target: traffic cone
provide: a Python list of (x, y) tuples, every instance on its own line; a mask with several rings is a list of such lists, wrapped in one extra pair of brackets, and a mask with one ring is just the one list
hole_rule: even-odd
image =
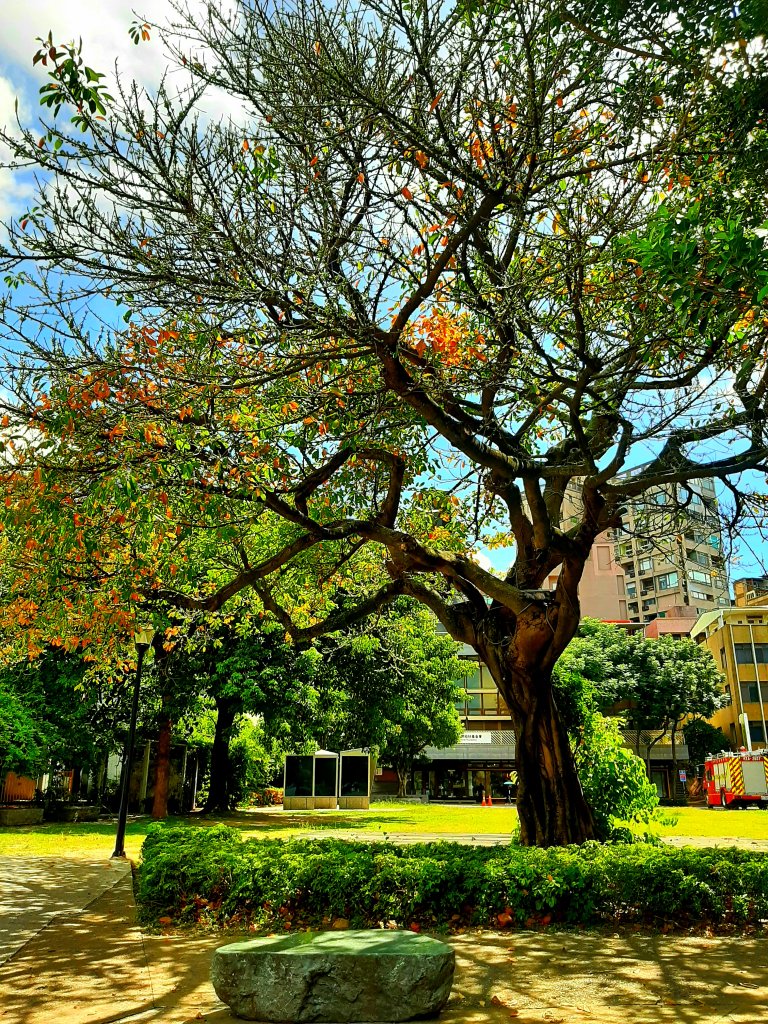
[(482, 806), (487, 806), (487, 802), (485, 796), (483, 796), (482, 802)]

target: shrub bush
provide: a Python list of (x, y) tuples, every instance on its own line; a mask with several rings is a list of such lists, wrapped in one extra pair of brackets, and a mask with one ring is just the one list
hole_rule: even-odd
[(369, 926), (393, 919), (402, 924), (523, 924), (559, 922), (571, 925), (638, 922), (656, 926), (688, 927), (695, 924), (746, 926), (768, 918), (768, 857), (734, 849), (671, 848), (663, 846), (589, 843), (579, 847), (536, 849), (516, 847), (477, 848), (442, 842), (403, 847), (342, 840), (242, 840), (238, 831), (222, 826), (203, 828), (153, 826), (144, 844), (138, 882), (138, 897), (142, 921), (221, 925), (241, 923), (258, 927), (315, 925), (334, 917), (347, 917), (354, 926)]

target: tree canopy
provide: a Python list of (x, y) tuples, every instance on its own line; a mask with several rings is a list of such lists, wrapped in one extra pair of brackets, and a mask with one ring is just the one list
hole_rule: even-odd
[[(1, 310), (10, 363), (6, 406), (8, 566), (4, 616), (71, 644), (94, 623), (123, 629), (133, 607), (164, 601), (191, 612), (219, 609), (245, 588), (296, 638), (315, 638), (404, 593), (429, 605), (452, 635), (481, 654), (511, 710), (517, 741), (522, 840), (546, 844), (579, 841), (595, 833), (551, 693), (551, 670), (579, 625), (578, 582), (595, 536), (621, 524), (623, 508), (651, 487), (668, 487), (672, 502), (687, 504), (691, 479), (715, 476), (731, 488), (734, 518), (754, 507), (743, 473), (766, 468), (766, 246), (757, 228), (766, 221), (765, 50), (757, 37), (759, 5), (653, 4), (555, 5), (539, 0), (491, 4), (259, 1), (192, 13), (179, 6), (175, 24), (158, 31), (187, 85), (176, 91), (170, 76), (151, 97), (125, 81), (108, 93), (76, 47), (46, 41), (37, 58), (50, 77), (42, 97), (50, 111), (39, 125), (3, 133), (19, 166), (40, 171), (36, 203), (12, 226), (0, 257), (9, 290)], [(513, 544), (505, 570), (491, 573), (473, 557), (478, 546)], [(332, 600), (340, 577), (357, 599), (342, 610)], [(580, 489), (580, 508), (563, 522), (568, 484)], [(78, 610), (77, 620), (48, 598), (63, 589)], [(217, 119), (205, 111), (223, 96), (237, 113)], [(540, 588), (559, 565), (554, 593)], [(41, 523), (52, 539), (40, 548)]]
[(400, 598), (382, 614), (374, 616), (323, 643), (323, 662), (319, 669), (320, 704), (325, 707), (325, 724), (321, 727), (323, 744), (333, 750), (376, 747), (380, 763), (394, 767), (398, 772), (399, 794), (404, 796), (408, 773), (426, 746), (447, 747), (459, 741), (463, 728), (455, 705), (459, 696), (458, 681), (465, 671), (456, 655), (457, 646), (450, 638), (437, 632), (434, 616), (415, 601)]
[[(555, 671), (555, 685), (558, 701), (569, 729), (577, 738), (586, 732), (591, 711), (618, 711), (634, 734), (635, 751), (639, 754), (642, 745), (646, 747), (649, 763), (654, 744), (669, 736), (673, 750), (673, 773), (677, 772), (676, 744), (683, 723), (710, 718), (726, 701), (722, 685), (723, 678), (709, 650), (688, 638), (676, 639), (670, 636), (647, 638), (640, 633), (630, 634), (619, 627), (585, 618), (579, 632), (561, 657)], [(694, 728), (690, 735), (698, 736)]]

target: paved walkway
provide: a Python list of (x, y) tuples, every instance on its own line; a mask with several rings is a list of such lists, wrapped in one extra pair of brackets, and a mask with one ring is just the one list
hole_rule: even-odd
[[(128, 1024), (151, 1021), (163, 1024), (190, 1024), (194, 1021), (235, 1022), (235, 1018), (217, 1000), (207, 980), (213, 948), (236, 936), (188, 934), (142, 935), (136, 924), (131, 880), (126, 865), (59, 858), (0, 858), (0, 885), (5, 963), (0, 969), (0, 1024)], [(450, 1003), (440, 1024), (508, 1024), (511, 1018), (536, 1024), (752, 1024), (765, 1019), (768, 1007), (768, 945), (764, 938), (675, 937), (634, 933), (615, 936), (575, 932), (528, 932), (505, 934), (476, 930), (449, 938), (457, 953), (457, 975)]]

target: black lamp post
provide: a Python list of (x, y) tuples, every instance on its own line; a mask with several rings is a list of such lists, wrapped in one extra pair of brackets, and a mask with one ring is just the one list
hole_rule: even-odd
[(128, 737), (124, 760), (121, 794), (116, 842), (113, 858), (125, 858), (124, 842), (126, 826), (131, 769), (134, 751), (141, 676), (144, 657), (153, 639), (154, 631), (151, 627), (146, 627), (134, 633), (134, 641), (138, 656)]

